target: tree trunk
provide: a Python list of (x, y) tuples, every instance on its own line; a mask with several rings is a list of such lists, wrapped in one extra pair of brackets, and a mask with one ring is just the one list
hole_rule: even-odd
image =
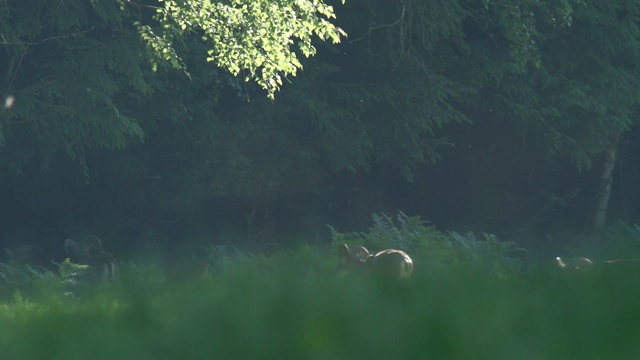
[(617, 150), (619, 139), (619, 135), (616, 135), (611, 144), (604, 152), (604, 158), (600, 180), (599, 189), (596, 200), (596, 205), (593, 224), (592, 225), (594, 229), (598, 229), (604, 225), (606, 221), (606, 216), (610, 194), (613, 172), (616, 160)]

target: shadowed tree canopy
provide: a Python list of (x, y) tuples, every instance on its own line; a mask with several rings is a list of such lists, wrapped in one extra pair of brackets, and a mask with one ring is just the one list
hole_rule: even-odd
[[(313, 38), (338, 42), (344, 33), (328, 21), (334, 17), (333, 8), (320, 1), (279, 0), (187, 1), (178, 0), (140, 1), (88, 1), (75, 0), (46, 2), (27, 0), (23, 1), (0, 1), (0, 44), (3, 54), (0, 58), (0, 93), (7, 109), (0, 110), (0, 138), (2, 167), (19, 171), (21, 165), (33, 158), (43, 158), (45, 164), (58, 152), (84, 163), (85, 149), (123, 149), (130, 141), (142, 140), (144, 134), (139, 117), (133, 116), (140, 99), (162, 90), (163, 84), (153, 79), (149, 69), (157, 70), (163, 64), (190, 71), (182, 57), (206, 59), (240, 79), (256, 81), (272, 98), (286, 76), (293, 76), (302, 67), (297, 57), (314, 55)], [(220, 74), (213, 68), (210, 73)]]
[[(370, 213), (408, 208), (428, 218), (475, 218), (482, 226), (530, 221), (566, 206), (579, 186), (565, 175), (576, 170), (558, 162), (567, 158), (584, 169), (616, 138), (635, 126), (638, 94), (636, 3), (559, 0), (536, 1), (414, 0), (324, 1), (277, 0), (199, 1), (0, 1), (1, 33), (0, 82), (3, 97), (12, 99), (0, 113), (0, 175), (5, 202), (20, 202), (23, 214), (38, 214), (56, 224), (117, 217), (119, 222), (161, 221), (175, 231), (178, 220), (229, 223), (223, 216), (238, 212), (238, 222), (261, 231), (259, 223), (284, 222), (307, 211), (321, 218), (323, 213), (351, 225), (350, 217), (369, 220)], [(295, 82), (281, 85), (296, 74)], [(203, 219), (191, 216), (201, 210)]]

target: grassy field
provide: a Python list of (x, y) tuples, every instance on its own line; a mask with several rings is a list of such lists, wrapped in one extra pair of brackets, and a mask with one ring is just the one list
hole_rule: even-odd
[(122, 282), (118, 286), (99, 287), (78, 298), (49, 289), (27, 300), (18, 296), (0, 306), (0, 353), (3, 359), (242, 359), (634, 359), (640, 358), (640, 289), (638, 273), (604, 271), (578, 272), (540, 271), (530, 275), (516, 274), (505, 276), (473, 268), (421, 271), (417, 262), (415, 277), (408, 283), (383, 283), (359, 276), (338, 276), (329, 265), (311, 264), (303, 255), (283, 255), (262, 261), (246, 261), (227, 267), (226, 271), (203, 274), (187, 280), (168, 280), (164, 277), (128, 276), (125, 267)]
[[(475, 359), (507, 360), (550, 359), (640, 359), (640, 267), (636, 261), (611, 265), (597, 260), (589, 271), (570, 271), (558, 267), (552, 259), (533, 259), (515, 243), (499, 241), (494, 235), (442, 233), (419, 219), (401, 214), (395, 219), (374, 215), (374, 224), (368, 233), (333, 233), (333, 248), (308, 246), (257, 255), (229, 247), (205, 246), (192, 255), (166, 262), (147, 260), (121, 263), (119, 281), (106, 284), (91, 276), (91, 269), (79, 270), (67, 261), (56, 271), (38, 271), (26, 264), (0, 262), (0, 360), (171, 359)], [(415, 267), (411, 281), (379, 281), (362, 274), (345, 274), (336, 270), (336, 249), (341, 243), (363, 244), (374, 249), (403, 248), (411, 254)], [(620, 249), (616, 254), (630, 256), (640, 243), (640, 228), (625, 225), (612, 228), (603, 237), (609, 249)]]

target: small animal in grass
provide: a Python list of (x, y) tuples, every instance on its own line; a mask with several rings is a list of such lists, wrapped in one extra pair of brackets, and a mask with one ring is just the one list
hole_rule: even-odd
[(562, 269), (571, 270), (579, 270), (583, 271), (591, 269), (593, 267), (593, 263), (590, 259), (581, 257), (575, 258), (568, 258), (563, 260), (561, 257), (556, 257), (556, 262), (558, 266)]
[(103, 250), (101, 239), (94, 235), (88, 235), (77, 241), (70, 239), (66, 239), (64, 243), (66, 254), (72, 262), (78, 264), (87, 265), (91, 268), (98, 269), (102, 281), (107, 282), (117, 280), (119, 275), (119, 271), (117, 263), (112, 254)]
[(393, 249), (387, 249), (371, 254), (364, 246), (356, 246), (350, 247), (345, 244), (340, 244), (338, 250), (339, 260), (338, 265), (338, 269), (342, 271), (353, 272), (364, 272), (374, 277), (378, 278), (395, 279), (399, 280), (411, 278), (413, 271), (413, 261), (407, 253), (401, 250)]
[(619, 259), (603, 260), (595, 262), (587, 258), (582, 257), (562, 259), (561, 257), (556, 257), (556, 262), (559, 268), (567, 270), (575, 270), (584, 271), (592, 269), (595, 266), (602, 269), (625, 268), (623, 267), (632, 268), (640, 268), (640, 259)]

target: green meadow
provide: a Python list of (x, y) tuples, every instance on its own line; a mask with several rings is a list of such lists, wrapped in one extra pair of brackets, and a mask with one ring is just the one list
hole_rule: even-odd
[(490, 273), (467, 271), (418, 274), (408, 283), (379, 283), (366, 278), (338, 277), (330, 272), (312, 269), (304, 265), (275, 264), (269, 268), (245, 264), (223, 275), (207, 275), (185, 281), (149, 284), (130, 281), (111, 289), (103, 289), (84, 299), (55, 297), (27, 300), (17, 297), (0, 308), (0, 343), (4, 359), (208, 359), (212, 358), (355, 359), (365, 358), (386, 359), (432, 358), (437, 359), (633, 359), (640, 355), (638, 302), (640, 287), (634, 279), (613, 274), (538, 274), (526, 277), (497, 278)]
[[(74, 274), (44, 274), (5, 298), (0, 308), (0, 351), (3, 359), (322, 359), (632, 359), (640, 357), (640, 320), (638, 271), (633, 268), (608, 268), (596, 266), (590, 271), (563, 271), (551, 265), (531, 265), (518, 259), (519, 248), (488, 235), (480, 236), (441, 233), (409, 217), (401, 225), (374, 226), (369, 234), (334, 234), (334, 244), (344, 241), (372, 244), (392, 235), (413, 250), (415, 270), (411, 281), (380, 281), (361, 274), (337, 273), (333, 248), (307, 246), (261, 255), (242, 253), (212, 257), (207, 266), (196, 271), (171, 271), (150, 261), (146, 263), (122, 263), (118, 282), (95, 284)], [(181, 266), (187, 267), (193, 262), (185, 261)]]

